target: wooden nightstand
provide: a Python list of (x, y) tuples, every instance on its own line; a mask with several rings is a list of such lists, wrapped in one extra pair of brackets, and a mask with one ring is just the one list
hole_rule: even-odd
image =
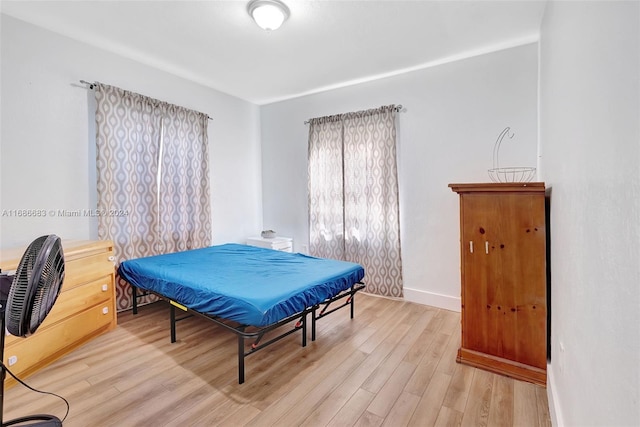
[(293, 238), (283, 237), (266, 238), (260, 237), (251, 237), (246, 240), (248, 245), (266, 248), (288, 252), (293, 252)]

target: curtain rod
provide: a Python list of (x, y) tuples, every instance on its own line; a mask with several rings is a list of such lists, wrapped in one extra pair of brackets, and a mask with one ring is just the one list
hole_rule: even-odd
[(84, 84), (89, 85), (89, 88), (91, 89), (95, 88), (93, 87), (98, 83), (96, 82), (92, 83), (84, 80), (80, 80), (79, 79), (80, 83)]
[[(401, 112), (403, 108), (403, 105), (401, 104), (399, 104), (395, 106), (394, 110), (397, 112)], [(306, 125), (310, 123), (311, 119), (309, 120), (304, 121), (305, 126)]]
[[(92, 83), (84, 80), (80, 80), (79, 79), (80, 83), (88, 85), (90, 89), (94, 89), (94, 88), (98, 83), (99, 82), (94, 82)], [(207, 116), (208, 120), (213, 120), (213, 118), (208, 115)]]

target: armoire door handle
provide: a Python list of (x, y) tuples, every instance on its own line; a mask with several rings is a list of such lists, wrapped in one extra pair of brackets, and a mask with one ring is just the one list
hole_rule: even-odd
[(485, 241), (485, 250), (486, 254), (489, 254), (489, 242), (487, 241)]
[(470, 253), (473, 253), (473, 241), (470, 241), (469, 243), (469, 247)]

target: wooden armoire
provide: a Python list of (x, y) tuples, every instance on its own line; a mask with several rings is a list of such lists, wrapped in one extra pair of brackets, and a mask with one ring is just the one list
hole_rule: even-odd
[(468, 184), (449, 184), (450, 189), (459, 194), (460, 202), (461, 285), (461, 322), (462, 338), (456, 361), (515, 378), (546, 386), (547, 339), (545, 183), (472, 183)]

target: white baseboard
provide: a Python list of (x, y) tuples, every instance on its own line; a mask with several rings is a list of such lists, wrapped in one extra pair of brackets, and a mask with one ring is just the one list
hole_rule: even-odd
[(419, 290), (404, 287), (403, 291), (405, 300), (448, 310), (459, 312), (461, 311), (461, 301), (460, 297), (455, 297)]
[(564, 426), (564, 423), (559, 402), (557, 396), (557, 389), (553, 372), (552, 365), (548, 363), (547, 368), (547, 395), (549, 407), (550, 418), (552, 426), (556, 426), (560, 427)]

